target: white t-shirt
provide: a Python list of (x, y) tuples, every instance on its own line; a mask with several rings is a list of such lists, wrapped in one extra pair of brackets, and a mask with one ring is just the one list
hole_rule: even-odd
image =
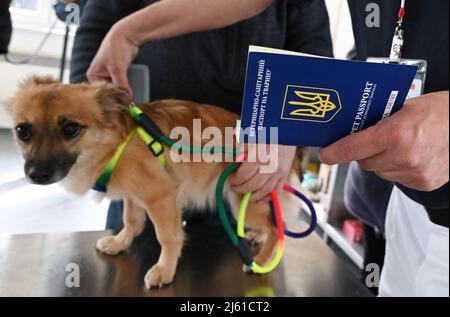
[(418, 296), (449, 296), (449, 229), (435, 224), (430, 221), (425, 208), (407, 197), (397, 188), (393, 189), (388, 208), (385, 228), (386, 236), (386, 252), (379, 290), (379, 296), (403, 296), (407, 297)]

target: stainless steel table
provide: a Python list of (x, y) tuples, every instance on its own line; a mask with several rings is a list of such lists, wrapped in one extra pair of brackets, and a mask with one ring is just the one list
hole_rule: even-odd
[[(157, 260), (159, 253), (159, 247), (152, 232), (147, 231), (137, 239), (129, 251), (115, 257), (101, 255), (94, 248), (97, 239), (111, 233), (101, 232), (0, 236), (0, 296), (178, 296), (183, 297), (214, 296), (372, 296), (355, 275), (350, 272), (344, 263), (315, 235), (302, 240), (287, 240), (286, 253), (282, 263), (277, 270), (268, 275), (260, 276), (242, 273), (242, 264), (236, 252), (220, 227), (204, 225), (197, 225), (187, 229), (188, 240), (173, 283), (163, 288), (148, 291), (144, 290), (143, 278), (146, 272)], [(66, 277), (71, 273), (65, 271), (70, 263), (78, 264), (80, 271), (80, 287), (68, 288), (66, 284)]]

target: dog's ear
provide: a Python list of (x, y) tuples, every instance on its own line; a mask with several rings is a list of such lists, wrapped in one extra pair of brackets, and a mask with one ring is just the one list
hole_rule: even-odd
[(46, 85), (59, 83), (56, 79), (51, 76), (32, 76), (34, 77), (30, 77), (21, 83), (21, 88), (25, 88), (34, 86), (39, 85)]
[(95, 89), (95, 96), (98, 102), (105, 111), (111, 111), (120, 110), (118, 111), (127, 110), (128, 105), (132, 101), (126, 90), (118, 86), (108, 83), (97, 83), (92, 85)]
[(123, 114), (128, 114), (128, 106), (131, 101), (131, 99), (126, 90), (115, 85), (108, 83), (95, 83), (91, 85), (95, 88), (95, 97), (102, 111), (104, 116), (108, 122), (112, 123), (116, 119), (120, 119)]

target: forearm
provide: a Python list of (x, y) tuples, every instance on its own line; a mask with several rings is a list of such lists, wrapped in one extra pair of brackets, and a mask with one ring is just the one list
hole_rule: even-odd
[(209, 30), (228, 26), (256, 15), (261, 12), (271, 4), (273, 0), (193, 0), (189, 1), (185, 0), (162, 0), (143, 9), (119, 21), (113, 28), (117, 31), (123, 32), (128, 39), (137, 45), (150, 41), (160, 40), (198, 31)]

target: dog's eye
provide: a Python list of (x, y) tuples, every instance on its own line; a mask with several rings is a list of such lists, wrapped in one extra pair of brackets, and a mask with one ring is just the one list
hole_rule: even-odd
[(31, 138), (32, 136), (31, 126), (26, 124), (21, 124), (15, 128), (17, 137), (22, 141), (24, 142), (28, 142)]
[(80, 133), (81, 131), (81, 126), (76, 123), (68, 123), (62, 127), (61, 133), (64, 138), (68, 140), (76, 138)]

